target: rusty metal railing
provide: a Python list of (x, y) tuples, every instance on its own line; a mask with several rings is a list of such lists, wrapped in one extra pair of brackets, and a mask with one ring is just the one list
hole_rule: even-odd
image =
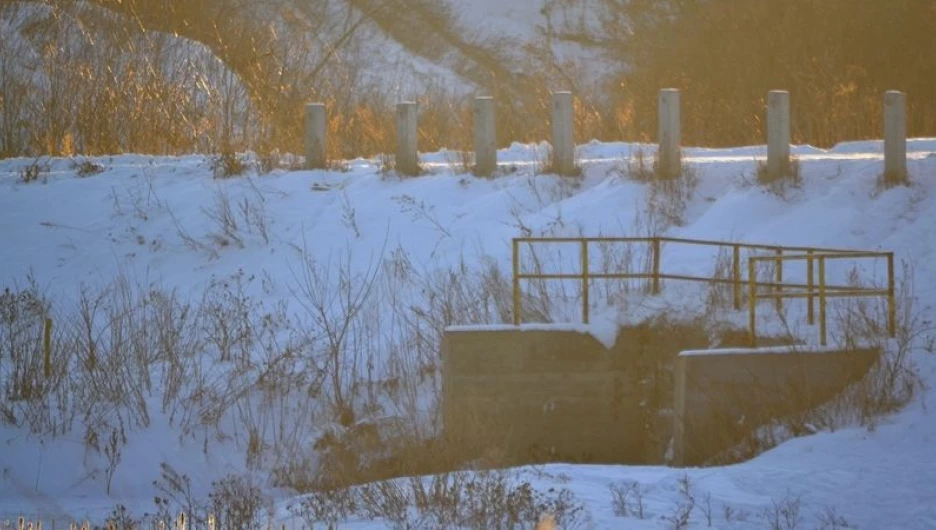
[[(780, 303), (784, 299), (807, 298), (807, 320), (809, 325), (814, 325), (815, 315), (814, 302), (818, 298), (819, 307), (819, 323), (820, 345), (827, 346), (827, 299), (835, 297), (849, 297), (854, 298), (874, 296), (886, 297), (888, 306), (887, 327), (889, 336), (894, 337), (896, 333), (896, 314), (894, 256), (892, 252), (868, 252), (836, 253), (812, 251), (802, 254), (775, 256), (753, 256), (749, 258), (748, 265), (749, 325), (750, 340), (756, 346), (756, 313), (758, 299), (773, 299)], [(887, 259), (887, 287), (882, 289), (851, 286), (841, 289), (830, 290), (826, 282), (826, 261), (842, 258), (855, 259)], [(806, 263), (808, 281), (805, 291), (785, 292), (781, 290), (770, 293), (758, 294), (756, 284), (752, 277), (758, 262), (769, 262), (777, 264), (789, 261), (802, 261)], [(814, 278), (814, 263), (818, 268), (818, 283)]]
[[(808, 320), (810, 325), (815, 324), (814, 300), (820, 299), (820, 333), (822, 345), (826, 344), (826, 299), (834, 297), (888, 296), (888, 330), (892, 337), (896, 332), (896, 310), (894, 290), (894, 257), (892, 252), (871, 252), (856, 250), (769, 245), (664, 237), (521, 237), (512, 239), (512, 260), (513, 318), (515, 326), (522, 323), (521, 280), (577, 280), (581, 282), (582, 294), (582, 322), (589, 323), (590, 287), (591, 280), (608, 279), (648, 279), (650, 294), (659, 294), (663, 280), (687, 281), (731, 285), (734, 310), (742, 310), (744, 286), (748, 287), (748, 301), (751, 318), (749, 325), (752, 345), (756, 345), (756, 307), (758, 300), (774, 299), (778, 310), (782, 310), (784, 298), (806, 298), (808, 302)], [(731, 265), (730, 278), (665, 273), (662, 269), (664, 243), (731, 249)], [(825, 265), (827, 260), (844, 258), (887, 258), (888, 278), (888, 289), (875, 289), (825, 283)], [(651, 253), (649, 271), (641, 272), (591, 271), (589, 260), (589, 245), (609, 243), (634, 244), (648, 244)], [(574, 244), (580, 247), (580, 272), (565, 273), (524, 272), (521, 263), (521, 245), (533, 247), (538, 244)], [(784, 262), (805, 261), (807, 265), (807, 283), (784, 282)], [(756, 265), (760, 261), (774, 264), (773, 281), (761, 281), (756, 278)], [(749, 256), (746, 279), (742, 265), (742, 253), (744, 251), (767, 251), (770, 255)], [(817, 282), (814, 273), (816, 263), (819, 268), (819, 277)], [(770, 293), (758, 293), (758, 289), (771, 289)]]

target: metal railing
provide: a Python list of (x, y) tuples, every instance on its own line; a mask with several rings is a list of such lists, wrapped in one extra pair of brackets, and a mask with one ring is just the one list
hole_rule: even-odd
[[(577, 280), (581, 282), (582, 296), (582, 321), (588, 324), (590, 303), (589, 287), (592, 280), (627, 279), (649, 280), (649, 293), (660, 294), (662, 281), (667, 280), (698, 282), (731, 286), (734, 310), (742, 310), (744, 286), (748, 288), (749, 330), (752, 346), (756, 346), (756, 307), (759, 300), (774, 299), (778, 310), (782, 310), (784, 299), (806, 298), (808, 303), (807, 316), (809, 325), (814, 325), (815, 316), (814, 301), (819, 300), (821, 345), (826, 345), (826, 304), (829, 297), (845, 297), (886, 296), (888, 303), (888, 332), (892, 338), (896, 331), (896, 309), (893, 253), (810, 247), (797, 247), (664, 237), (521, 237), (512, 239), (512, 264), (513, 318), (515, 326), (522, 323), (521, 280)], [(665, 273), (662, 269), (664, 243), (731, 249), (730, 278)], [(860, 286), (827, 284), (825, 270), (827, 260), (844, 259), (887, 259), (887, 289), (865, 288)], [(648, 244), (650, 249), (650, 270), (645, 272), (590, 271), (589, 248), (592, 244), (616, 244)], [(538, 244), (576, 244), (580, 250), (580, 272), (572, 273), (524, 272), (521, 263), (521, 245), (532, 247)], [(806, 283), (784, 282), (784, 262), (803, 261), (807, 264)], [(773, 263), (773, 281), (757, 280), (756, 267), (759, 262)], [(745, 278), (741, 255), (744, 250), (751, 252), (767, 252), (771, 255), (749, 255)], [(818, 264), (818, 280), (814, 273)], [(768, 288), (768, 293), (758, 292)]]
[[(815, 325), (815, 315), (814, 302), (818, 298), (819, 308), (819, 323), (820, 345), (827, 346), (827, 299), (835, 297), (848, 297), (855, 298), (873, 296), (887, 297), (888, 306), (887, 327), (889, 336), (894, 337), (896, 333), (896, 310), (894, 264), (893, 252), (853, 252), (847, 253), (810, 251), (804, 254), (773, 256), (750, 256), (748, 264), (749, 328), (752, 342), (756, 345), (756, 311), (758, 299), (775, 299), (779, 305), (783, 299), (807, 298), (807, 320), (809, 325)], [(853, 259), (887, 259), (887, 287), (883, 289), (854, 286), (832, 289), (826, 282), (826, 261), (844, 258)], [(808, 282), (804, 291), (792, 292), (777, 291), (772, 293), (757, 294), (757, 286), (753, 278), (757, 262), (770, 262), (778, 265), (790, 261), (804, 261), (807, 266), (807, 274)], [(818, 283), (814, 278), (815, 265), (818, 265)], [(804, 288), (798, 285), (789, 287)]]

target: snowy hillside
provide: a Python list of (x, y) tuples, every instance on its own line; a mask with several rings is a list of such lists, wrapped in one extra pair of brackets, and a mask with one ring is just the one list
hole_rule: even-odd
[[(510, 315), (491, 290), (510, 277), (510, 239), (522, 235), (663, 235), (745, 242), (892, 251), (914, 271), (916, 312), (922, 323), (936, 320), (936, 140), (909, 141), (911, 186), (879, 191), (876, 182), (883, 167), (880, 142), (849, 143), (827, 151), (800, 145), (792, 150), (801, 163), (802, 186), (776, 194), (753, 183), (762, 147), (685, 150), (685, 162), (698, 182), (675, 212), (658, 210), (649, 185), (630, 178), (638, 151), (652, 156), (653, 145), (591, 143), (578, 148), (584, 174), (580, 180), (538, 174), (546, 147), (517, 145), (500, 152), (501, 175), (488, 181), (465, 174), (455, 153), (423, 154), (427, 175), (401, 180), (374, 160), (353, 160), (338, 171), (278, 171), (215, 179), (217, 160), (199, 156), (173, 158), (126, 155), (82, 161), (13, 159), (0, 161), (0, 287), (43, 298), (54, 321), (54, 378), (70, 391), (48, 391), (37, 407), (9, 398), (0, 417), (0, 519), (18, 514), (103, 519), (120, 503), (138, 515), (153, 511), (166, 464), (190, 477), (192, 495), (206, 498), (214, 482), (230, 474), (249, 474), (278, 499), (278, 518), (288, 527), (302, 527), (287, 511), (293, 491), (275, 487), (282, 472), (318, 462), (314, 446), (327, 432), (343, 432), (350, 424), (419, 417), (429, 432), (437, 426), (438, 353), (433, 342), (446, 324), (504, 324)], [(936, 528), (936, 459), (932, 458), (936, 424), (927, 408), (936, 392), (928, 389), (872, 430), (854, 427), (793, 439), (741, 465), (685, 470), (658, 467), (552, 465), (517, 472), (543, 488), (568, 488), (585, 507), (583, 528), (674, 528), (671, 517), (686, 500), (679, 481), (687, 476), (695, 493), (691, 527), (769, 528), (769, 514), (797, 501), (800, 528), (821, 528), (824, 521), (845, 519), (855, 528)], [(600, 326), (625, 322), (660, 309), (698, 311), (699, 292), (670, 288), (660, 297), (627, 299), (628, 308), (608, 308), (599, 295), (593, 299)], [(615, 516), (608, 484), (636, 480), (642, 493), (644, 518)], [(674, 249), (665, 264), (677, 272), (711, 274), (715, 255)], [(936, 357), (918, 347), (912, 357), (930, 388), (936, 384)], [(6, 349), (0, 348), (0, 387), (5, 393), (17, 377)], [(550, 317), (561, 322), (578, 318), (575, 303), (556, 304)], [(349, 520), (346, 528), (384, 528), (386, 522)], [(553, 265), (575, 260), (576, 253), (555, 249)], [(801, 312), (791, 302), (790, 319), (802, 329)], [(445, 307), (455, 312), (451, 320), (431, 320)], [(89, 333), (64, 336), (67, 330), (87, 328)], [(727, 312), (725, 319), (743, 321), (744, 316)], [(179, 324), (160, 328), (162, 317)], [(844, 280), (847, 269), (829, 272)], [(880, 280), (880, 270), (862, 271)]]
[(513, 34), (519, 37), (528, 39), (533, 37), (537, 27), (543, 27), (546, 23), (544, 10), (549, 2), (545, 0), (533, 0), (523, 1), (509, 0), (505, 1), (489, 0), (472, 0), (460, 2), (452, 2), (454, 11), (458, 14), (461, 21), (470, 28), (480, 29), (493, 35), (504, 34)]

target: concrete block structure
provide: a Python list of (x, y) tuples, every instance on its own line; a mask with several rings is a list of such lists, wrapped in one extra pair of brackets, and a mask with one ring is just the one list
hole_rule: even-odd
[(673, 448), (675, 466), (696, 466), (735, 445), (759, 426), (769, 423), (772, 419), (787, 418), (814, 408), (832, 399), (850, 384), (862, 378), (881, 354), (879, 349), (838, 350), (834, 349), (806, 350), (786, 347), (756, 349), (731, 349), (682, 352), (677, 358), (675, 370)]

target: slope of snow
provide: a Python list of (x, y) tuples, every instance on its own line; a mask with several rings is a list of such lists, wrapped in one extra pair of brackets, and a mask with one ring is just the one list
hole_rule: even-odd
[[(214, 180), (208, 158), (194, 156), (177, 158), (127, 155), (98, 159), (104, 172), (78, 179), (70, 160), (52, 159), (38, 182), (23, 184), (18, 178), (29, 159), (0, 160), (0, 286), (16, 289), (31, 275), (51, 300), (74, 300), (81, 285), (106, 286), (118, 275), (197, 297), (210, 281), (246, 277), (245, 290), (268, 306), (296, 304), (295, 285), (305, 256), (323, 264), (347, 258), (353, 271), (364, 272), (392, 252), (406, 254), (419, 271), (444, 271), (463, 262), (476, 267), (491, 260), (509, 275), (512, 239), (528, 228), (535, 234), (644, 236), (648, 186), (623, 177), (631, 157), (639, 150), (651, 155), (654, 146), (592, 143), (578, 147), (585, 173), (580, 182), (533, 174), (545, 146), (514, 146), (501, 152), (503, 175), (491, 181), (461, 174), (445, 152), (423, 155), (431, 174), (404, 180), (382, 173), (376, 160), (351, 160), (347, 172), (296, 171)], [(884, 420), (875, 430), (845, 429), (792, 440), (750, 461), (739, 465), (683, 471), (661, 467), (551, 465), (539, 470), (520, 470), (545, 487), (567, 486), (587, 505), (595, 528), (660, 528), (680, 500), (678, 480), (686, 473), (701, 499), (709, 493), (717, 528), (764, 528), (763, 513), (785, 498), (801, 497), (805, 529), (817, 527), (817, 517), (829, 507), (860, 528), (936, 528), (936, 460), (932, 456), (936, 425), (926, 407), (935, 393), (928, 389), (903, 411)], [(892, 250), (915, 270), (917, 307), (923, 319), (933, 321), (936, 296), (936, 140), (911, 140), (909, 166), (914, 185), (879, 192), (875, 183), (883, 167), (879, 142), (841, 145), (827, 151), (798, 145), (804, 184), (781, 198), (751, 183), (762, 147), (713, 150), (687, 148), (685, 161), (698, 176), (698, 187), (686, 206), (683, 223), (662, 232), (669, 236), (805, 246)], [(70, 514), (100, 518), (121, 502), (138, 514), (152, 510), (153, 486), (163, 460), (187, 471), (197, 492), (205, 494), (215, 478), (245, 470), (243, 439), (209, 442), (177, 432), (165, 415), (154, 412), (149, 428), (131, 430), (109, 494), (105, 494), (102, 456), (86, 449), (80, 428), (57, 438), (35, 436), (12, 426), (0, 426), (0, 518), (21, 513)], [(611, 512), (608, 483), (636, 479), (646, 488), (647, 518), (620, 519)], [(242, 226), (222, 244), (216, 209), (225, 201), (249, 205), (267, 220), (266, 238), (257, 227)], [(676, 246), (666, 249), (666, 270), (704, 275), (712, 273), (713, 252)], [(926, 381), (936, 384), (936, 363), (929, 353), (913, 354)], [(691, 308), (693, 303), (678, 288), (666, 289), (665, 299)], [(575, 264), (576, 250), (557, 250), (559, 265)], [(381, 522), (349, 523), (348, 528), (383, 528)], [(748, 516), (726, 521), (724, 506)], [(708, 526), (700, 511), (694, 512), (693, 526)], [(848, 271), (844, 265), (829, 272), (841, 280)], [(565, 318), (577, 319), (574, 304)], [(880, 269), (865, 271), (879, 279)]]
[(470, 0), (466, 1), (450, 2), (454, 11), (468, 28), (482, 31), (486, 34), (495, 35), (513, 35), (525, 39), (533, 39), (537, 27), (545, 25), (546, 19), (543, 11), (549, 2), (545, 0)]

